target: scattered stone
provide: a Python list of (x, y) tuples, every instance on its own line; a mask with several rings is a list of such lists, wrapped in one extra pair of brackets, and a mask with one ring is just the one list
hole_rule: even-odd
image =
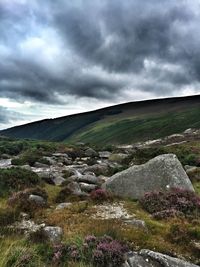
[(125, 220), (124, 222), (129, 225), (131, 225), (137, 228), (142, 229), (146, 231), (147, 231), (147, 227), (145, 221), (136, 219), (128, 219), (130, 220)]
[(57, 205), (56, 210), (60, 210), (71, 207), (72, 205), (72, 203), (68, 202), (64, 203), (61, 203)]
[(146, 192), (158, 190), (167, 190), (173, 187), (177, 187), (189, 190), (194, 191), (192, 184), (177, 157), (173, 154), (165, 154), (157, 157), (153, 159), (142, 165), (136, 165), (129, 168), (112, 176), (107, 182), (102, 185), (102, 187), (109, 191), (111, 191), (114, 195), (124, 197), (129, 197), (133, 199), (138, 199), (142, 197)]
[(92, 192), (91, 191), (96, 189), (97, 187), (98, 186), (94, 184), (90, 184), (81, 182), (82, 183), (79, 183), (81, 190), (88, 192)]
[(85, 168), (84, 169), (84, 173), (89, 172), (93, 172), (94, 174), (98, 176), (99, 175), (108, 175), (110, 168), (108, 165), (109, 164), (103, 163), (97, 163), (99, 164), (95, 164), (91, 166), (89, 166)]
[(96, 213), (94, 212), (95, 213), (91, 216), (95, 219), (129, 219), (133, 217), (133, 216), (129, 215), (125, 208), (124, 209), (123, 203), (114, 203), (112, 204), (107, 204), (95, 205), (94, 208), (96, 209)]
[(88, 157), (97, 157), (98, 155), (98, 154), (94, 149), (90, 148), (89, 148), (85, 151), (85, 155)]
[(35, 168), (47, 168), (50, 167), (46, 164), (44, 164), (39, 162), (35, 162), (34, 165)]
[(6, 168), (11, 166), (11, 159), (4, 159), (0, 160), (0, 168)]
[(43, 228), (44, 226), (45, 228), (45, 224), (43, 223), (44, 224), (39, 224), (39, 225), (35, 223), (35, 222), (31, 220), (23, 219), (21, 222), (17, 222), (11, 227), (22, 232), (25, 234), (28, 234), (32, 232), (35, 232)]
[(53, 243), (59, 243), (61, 241), (63, 233), (62, 229), (61, 227), (45, 226), (47, 227), (43, 227), (45, 228), (43, 229), (49, 240)]
[(30, 194), (28, 199), (32, 202), (36, 203), (37, 205), (41, 205), (42, 206), (46, 205), (46, 202), (43, 197), (42, 197), (38, 195)]
[(98, 178), (97, 177), (93, 175), (86, 174), (84, 175), (83, 175), (77, 178), (79, 182), (84, 182), (90, 184), (97, 184), (98, 182)]
[(116, 154), (111, 154), (109, 158), (109, 160), (115, 162), (120, 163), (120, 164), (124, 162), (124, 160), (128, 158), (130, 156), (128, 154), (120, 153)]
[(99, 153), (99, 157), (103, 159), (108, 159), (110, 157), (111, 153), (112, 152), (106, 151), (100, 151)]
[(53, 178), (53, 181), (55, 185), (61, 185), (67, 180), (65, 179), (61, 176), (55, 176), (57, 177)]

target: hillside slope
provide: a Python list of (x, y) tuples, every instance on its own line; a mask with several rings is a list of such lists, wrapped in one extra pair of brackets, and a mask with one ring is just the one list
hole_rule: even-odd
[(84, 113), (62, 117), (54, 119), (49, 119), (23, 125), (0, 131), (0, 135), (5, 135), (10, 137), (49, 140), (73, 142), (86, 142), (96, 144), (108, 144), (128, 143), (155, 138), (162, 137), (171, 134), (181, 132), (188, 128), (200, 128), (200, 96), (191, 96), (189, 97), (171, 98), (143, 101), (126, 103), (106, 108)]

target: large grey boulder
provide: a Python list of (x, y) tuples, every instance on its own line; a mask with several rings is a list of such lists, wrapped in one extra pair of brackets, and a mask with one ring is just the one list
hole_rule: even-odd
[(177, 157), (173, 154), (164, 154), (157, 157), (153, 159), (142, 165), (136, 165), (114, 175), (103, 184), (102, 187), (112, 192), (115, 196), (126, 197), (134, 199), (138, 199), (142, 197), (146, 192), (157, 190), (167, 190), (173, 187), (176, 187), (194, 191), (192, 184)]
[(130, 267), (134, 267), (138, 266), (143, 267), (196, 267), (198, 266), (188, 262), (187, 262), (177, 258), (170, 257), (170, 256), (144, 249), (137, 253), (133, 253), (132, 256), (129, 257), (128, 261), (127, 261)]

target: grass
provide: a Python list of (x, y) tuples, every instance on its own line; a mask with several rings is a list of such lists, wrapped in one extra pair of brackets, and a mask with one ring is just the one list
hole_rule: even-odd
[(200, 120), (199, 122), (200, 110), (198, 106), (197, 96), (193, 101), (185, 99), (173, 100), (174, 101), (166, 100), (162, 101), (157, 100), (153, 102), (143, 103), (132, 103), (87, 113), (79, 114), (72, 116), (68, 116), (56, 119), (45, 120), (9, 129), (1, 132), (1, 134), (18, 138), (25, 138), (41, 140), (64, 141), (71, 143), (81, 142), (104, 145), (108, 143), (113, 144), (126, 143), (130, 143), (148, 139), (154, 139), (166, 136), (175, 133), (179, 133), (183, 131), (187, 128), (196, 128), (200, 127)]
[[(191, 240), (195, 240), (200, 243), (200, 220), (198, 219), (193, 221), (189, 219), (182, 220), (178, 219), (163, 220), (159, 221), (151, 217), (151, 215), (143, 210), (139, 203), (128, 199), (124, 200), (116, 199), (112, 199), (115, 203), (119, 201), (122, 202), (124, 207), (130, 215), (134, 215), (138, 219), (144, 220), (148, 228), (148, 232), (124, 223), (121, 219), (114, 219), (102, 220), (98, 218), (93, 218), (97, 208), (92, 201), (79, 203), (73, 202), (73, 207), (62, 210), (55, 210), (56, 205), (55, 200), (62, 187), (46, 184), (45, 183), (44, 188), (48, 194), (48, 201), (49, 207), (35, 214), (33, 219), (36, 223), (40, 223), (44, 222), (49, 225), (61, 226), (64, 232), (63, 242), (68, 243), (80, 243), (86, 235), (94, 234), (95, 236), (109, 235), (116, 239), (128, 242), (130, 246), (133, 250), (139, 250), (144, 248), (179, 257), (195, 263), (199, 264), (200, 260), (196, 250), (193, 246)], [(24, 236), (1, 232), (0, 241), (0, 267), (22, 267), (15, 262), (13, 266), (7, 261), (13, 257), (13, 253), (17, 254), (20, 260), (20, 255), (30, 255), (32, 265), (24, 265), (27, 267), (44, 267), (48, 266), (52, 267), (49, 261), (51, 250), (48, 243), (35, 244), (25, 240)], [(193, 141), (187, 143), (154, 151), (153, 149), (137, 154), (132, 155), (131, 160), (146, 161), (158, 154), (163, 152), (170, 153), (176, 153), (183, 164), (188, 164), (191, 159), (188, 155), (193, 154), (199, 159), (200, 153), (200, 141)], [(69, 264), (65, 263), (63, 267), (67, 266), (74, 267), (93, 267), (81, 262), (70, 262)], [(0, 210), (6, 210), (7, 206), (7, 198), (4, 197), (0, 199)], [(60, 151), (68, 151), (69, 147), (65, 144), (61, 144), (56, 147)], [(194, 187), (196, 191), (200, 196), (200, 182), (194, 181)], [(45, 151), (54, 151), (54, 143), (48, 145)], [(39, 143), (34, 141), (30, 146), (38, 147)], [(181, 236), (176, 241), (175, 235)], [(72, 147), (69, 151), (73, 151)], [(179, 232), (175, 228), (178, 227)]]

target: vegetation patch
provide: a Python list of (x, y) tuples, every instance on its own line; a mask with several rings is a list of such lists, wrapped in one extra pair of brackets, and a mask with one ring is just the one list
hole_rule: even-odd
[(152, 214), (156, 217), (160, 217), (161, 219), (168, 218), (170, 214), (172, 218), (176, 215), (180, 215), (182, 214), (188, 217), (198, 217), (200, 213), (200, 197), (196, 194), (193, 192), (178, 188), (174, 188), (166, 192), (162, 191), (158, 191), (146, 193), (142, 199), (141, 198), (140, 203), (145, 210)]
[(16, 168), (12, 167), (14, 168), (4, 169), (0, 169), (0, 196), (3, 196), (11, 192), (15, 191), (19, 191), (24, 189), (28, 187), (33, 187), (39, 184), (40, 184), (41, 181), (37, 174), (29, 170), (24, 169), (20, 168)]

